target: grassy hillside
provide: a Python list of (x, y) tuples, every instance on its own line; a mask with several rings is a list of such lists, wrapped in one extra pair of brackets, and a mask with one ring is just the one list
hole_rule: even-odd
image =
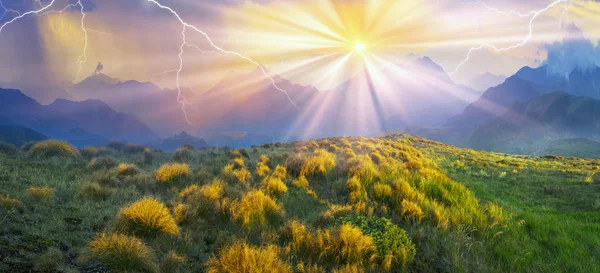
[(113, 143), (107, 147), (78, 150), (61, 142), (43, 142), (18, 153), (0, 154), (0, 271), (17, 272), (332, 272), (600, 272), (600, 191), (598, 187), (600, 161), (555, 157), (539, 158), (510, 156), (460, 149), (419, 138), (396, 135), (383, 138), (338, 138), (264, 146), (246, 150), (208, 149), (196, 151), (181, 147), (176, 153), (153, 152), (140, 145)]

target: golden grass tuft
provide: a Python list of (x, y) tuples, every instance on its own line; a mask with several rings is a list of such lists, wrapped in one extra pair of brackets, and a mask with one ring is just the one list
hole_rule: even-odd
[(34, 158), (45, 159), (53, 157), (69, 157), (76, 158), (81, 156), (79, 150), (70, 144), (62, 141), (54, 140), (46, 140), (41, 142), (36, 143), (31, 149), (29, 153), (29, 156)]
[(237, 242), (221, 250), (218, 256), (213, 256), (206, 264), (208, 269), (207, 273), (238, 273), (242, 272), (247, 273), (292, 273), (292, 268), (279, 257), (280, 248), (274, 245), (269, 245), (261, 247), (252, 246), (244, 242)]
[(311, 157), (307, 158), (303, 164), (300, 172), (300, 176), (311, 176), (316, 174), (320, 174), (325, 175), (331, 171), (336, 167), (336, 156), (328, 151), (321, 149), (316, 149)]
[(8, 210), (21, 205), (21, 201), (20, 201), (17, 199), (13, 198), (8, 195), (0, 195), (0, 206)]
[(365, 271), (364, 267), (356, 265), (351, 265), (349, 264), (344, 266), (333, 270), (332, 273), (364, 273)]
[(176, 222), (166, 206), (157, 199), (149, 197), (145, 197), (140, 200), (126, 207), (121, 209), (117, 216), (116, 226), (119, 230), (133, 234), (151, 237), (157, 236), (161, 234), (170, 235), (179, 235), (180, 232)]
[(240, 223), (245, 227), (249, 229), (256, 227), (260, 227), (280, 222), (285, 214), (281, 206), (274, 200), (263, 192), (259, 190), (255, 190), (247, 193), (239, 200), (234, 201), (231, 205), (231, 210), (232, 218)]
[(118, 272), (151, 272), (156, 273), (160, 272), (158, 262), (155, 254), (153, 250), (138, 238), (122, 234), (113, 233), (111, 234), (101, 234), (89, 243), (89, 253), (86, 253), (85, 258), (97, 260), (107, 265), (112, 269)]
[(271, 196), (275, 198), (277, 198), (284, 194), (288, 193), (288, 188), (284, 182), (278, 177), (275, 177), (275, 175), (273, 175), (264, 179), (263, 178), (261, 189), (266, 193)]
[(118, 167), (118, 171), (119, 175), (125, 176), (129, 176), (136, 175), (139, 171), (136, 166), (137, 165), (133, 164), (121, 163)]
[(404, 199), (406, 200), (402, 200), (401, 205), (401, 212), (405, 217), (416, 222), (419, 222), (424, 218), (425, 214), (417, 203), (411, 201)]
[(101, 200), (106, 200), (114, 191), (113, 189), (106, 187), (102, 187), (100, 184), (96, 183), (85, 183), (79, 188), (77, 193), (77, 197), (84, 199)]
[(29, 187), (31, 188), (27, 189), (28, 194), (29, 194), (38, 200), (49, 200), (53, 198), (56, 192), (56, 189), (51, 187)]
[(386, 184), (380, 184), (382, 183), (378, 184), (375, 184), (373, 188), (373, 195), (376, 200), (383, 203), (390, 204), (391, 204), (391, 201), (393, 193), (391, 186)]
[(284, 180), (287, 176), (287, 169), (283, 166), (277, 165), (274, 171), (273, 172), (272, 176), (281, 180)]
[(357, 203), (362, 201), (366, 199), (367, 197), (367, 193), (363, 187), (360, 178), (357, 176), (353, 176), (347, 181), (346, 185), (349, 192), (349, 198), (352, 203)]
[(182, 204), (177, 205), (174, 210), (176, 218), (178, 222), (183, 222), (197, 216), (205, 216), (214, 215), (215, 213), (224, 214), (227, 212), (229, 200), (225, 198), (225, 185), (220, 179), (214, 179), (211, 183), (200, 187), (197, 185), (192, 185), (187, 187), (179, 194)]
[(180, 163), (166, 163), (161, 166), (157, 171), (155, 175), (157, 181), (164, 183), (174, 182), (175, 181), (184, 178), (188, 176), (190, 171), (188, 164)]

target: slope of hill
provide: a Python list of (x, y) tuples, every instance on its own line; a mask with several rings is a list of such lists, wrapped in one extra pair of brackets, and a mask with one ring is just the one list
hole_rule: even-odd
[(28, 142), (36, 142), (44, 140), (49, 138), (44, 135), (28, 128), (17, 126), (0, 126), (0, 142), (9, 143), (19, 147)]
[[(395, 135), (383, 138), (333, 138), (258, 147), (247, 153), (225, 149), (192, 151), (188, 161), (173, 165), (174, 160), (183, 160), (171, 153), (151, 152), (135, 155), (103, 147), (101, 159), (95, 159), (94, 150), (86, 149), (85, 158), (75, 153), (68, 157), (44, 159), (22, 154), (7, 156), (0, 154), (0, 233), (0, 269), (9, 272), (56, 271), (121, 272), (463, 272), (596, 272), (600, 270), (599, 232), (597, 223), (600, 192), (595, 189), (600, 181), (594, 174), (599, 166), (596, 160), (512, 156), (461, 149), (414, 137)], [(130, 163), (116, 167), (114, 162)]]
[(488, 123), (476, 129), (473, 133), (469, 142), (471, 148), (518, 153), (531, 150), (527, 147), (535, 147), (537, 142), (560, 139), (581, 138), (600, 139), (600, 101), (589, 97), (578, 97), (562, 92), (556, 92), (532, 99), (524, 103), (517, 103)]
[(503, 83), (507, 78), (506, 76), (502, 75), (497, 75), (487, 72), (485, 73), (480, 75), (475, 78), (468, 83), (469, 86), (475, 90), (484, 92), (485, 91), (492, 87), (494, 87)]
[(93, 135), (98, 134), (107, 139), (125, 140), (143, 142), (157, 138), (148, 127), (133, 116), (116, 112), (102, 102), (92, 100), (80, 102), (76, 102), (60, 99), (49, 105), (45, 106), (26, 96), (18, 90), (6, 89), (0, 89), (0, 115), (12, 120), (16, 124), (30, 128), (50, 137), (69, 140), (69, 133), (75, 128), (80, 128)]

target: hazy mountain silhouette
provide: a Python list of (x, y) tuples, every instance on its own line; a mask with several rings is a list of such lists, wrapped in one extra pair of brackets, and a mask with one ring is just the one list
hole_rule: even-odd
[(526, 152), (546, 141), (575, 138), (586, 138), (600, 141), (600, 100), (581, 96), (576, 96), (562, 92), (556, 92), (532, 99), (524, 103), (515, 103), (507, 110), (496, 117), (490, 122), (476, 129), (471, 136), (468, 144), (471, 148), (508, 152)]
[(38, 132), (28, 128), (20, 126), (0, 126), (0, 142), (10, 143), (18, 147), (19, 147), (26, 143), (31, 141), (36, 142), (48, 139), (48, 137)]
[(60, 99), (49, 105), (42, 105), (36, 101), (17, 90), (11, 89), (0, 89), (0, 115), (12, 120), (16, 124), (30, 128), (50, 137), (69, 141), (75, 135), (81, 143), (82, 132), (73, 132), (73, 128), (79, 128), (90, 134), (92, 141), (97, 141), (99, 135), (106, 139), (125, 140), (143, 142), (158, 138), (146, 125), (133, 116), (116, 112), (103, 102), (96, 100), (89, 100), (81, 102), (76, 102)]
[[(189, 127), (181, 109), (181, 105), (177, 100), (177, 90), (162, 89), (156, 85), (149, 82), (127, 81), (121, 81), (103, 74), (98, 74), (87, 78), (72, 87), (69, 91), (77, 100), (98, 99), (104, 102), (117, 111), (121, 112), (134, 114), (141, 120), (152, 127), (152, 129), (162, 135), (171, 135), (175, 132), (181, 131)], [(187, 99), (193, 99), (193, 93), (186, 89), (182, 90)]]
[(567, 93), (582, 96), (588, 96), (593, 98), (600, 99), (600, 67), (589, 71), (575, 70), (566, 77), (549, 73), (546, 66), (542, 66), (537, 68), (524, 67), (500, 85), (490, 88), (476, 101), (471, 104), (460, 114), (454, 117), (446, 124), (448, 127), (461, 128), (464, 130), (473, 129), (489, 121), (499, 114), (507, 110), (509, 106), (516, 102), (524, 102), (536, 97), (556, 91), (563, 91)]
[(487, 72), (483, 74), (482, 74), (471, 80), (467, 85), (475, 90), (483, 92), (492, 87), (502, 84), (507, 78), (506, 76), (502, 75), (497, 75)]
[(152, 146), (163, 149), (167, 151), (173, 151), (187, 144), (191, 144), (196, 149), (209, 147), (209, 145), (202, 139), (193, 136), (184, 131), (172, 137), (165, 139), (162, 141), (157, 143), (153, 143)]

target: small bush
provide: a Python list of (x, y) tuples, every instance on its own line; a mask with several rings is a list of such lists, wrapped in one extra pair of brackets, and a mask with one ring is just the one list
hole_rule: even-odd
[(376, 184), (373, 188), (373, 194), (374, 198), (378, 201), (386, 204), (390, 204), (391, 202), (390, 201), (392, 197), (392, 187), (386, 184)]
[(32, 187), (27, 190), (29, 194), (38, 200), (49, 200), (53, 198), (57, 189), (50, 187)]
[(292, 273), (292, 268), (279, 257), (279, 249), (276, 245), (271, 245), (260, 247), (251, 246), (244, 242), (238, 242), (221, 250), (218, 257), (213, 255), (206, 264), (208, 268), (208, 273), (237, 273), (241, 272), (248, 273)]
[(119, 175), (124, 176), (130, 176), (135, 175), (140, 172), (134, 164), (132, 164), (123, 163), (119, 165), (118, 170)]
[(254, 227), (260, 227), (272, 224), (276, 224), (280, 222), (284, 216), (284, 212), (280, 205), (276, 203), (273, 199), (259, 190), (255, 190), (245, 194), (241, 200), (234, 201), (231, 205), (231, 210), (232, 218), (240, 223), (245, 227), (250, 229)]
[(179, 235), (180, 233), (179, 229), (174, 219), (165, 205), (158, 200), (150, 197), (146, 197), (126, 207), (121, 209), (117, 217), (117, 227), (119, 230), (133, 234), (151, 237), (161, 234), (172, 235)]
[(78, 197), (84, 199), (101, 200), (105, 200), (115, 191), (111, 189), (104, 187), (97, 183), (84, 183), (79, 189), (77, 195)]
[(147, 147), (144, 145), (133, 143), (129, 143), (125, 146), (124, 151), (125, 153), (130, 154), (138, 154), (144, 152), (144, 151)]
[(0, 154), (4, 154), (10, 156), (16, 155), (18, 153), (18, 149), (17, 147), (13, 145), (8, 143), (0, 142)]
[(193, 157), (193, 151), (187, 148), (181, 147), (176, 150), (173, 156), (173, 160), (177, 162), (186, 162), (190, 161)]
[(368, 235), (373, 237), (378, 252), (377, 259), (382, 269), (389, 270), (400, 265), (404, 265), (413, 260), (416, 254), (416, 248), (408, 236), (405, 230), (400, 228), (389, 220), (385, 218), (379, 218), (367, 217), (355, 214), (351, 214), (339, 218), (338, 222), (350, 224), (359, 228)]
[(118, 164), (118, 162), (114, 157), (110, 156), (100, 156), (102, 157), (97, 157), (92, 159), (90, 163), (89, 162), (88, 167), (95, 170), (104, 169), (110, 169), (116, 167)]
[(90, 181), (98, 183), (100, 186), (107, 187), (114, 187), (118, 186), (121, 182), (117, 178), (116, 172), (112, 171), (104, 170), (100, 170), (102, 171), (97, 171), (93, 173), (90, 177)]
[(349, 224), (342, 224), (334, 234), (330, 235), (327, 233), (321, 233), (320, 237), (322, 256), (334, 258), (338, 264), (342, 264), (355, 263), (362, 264), (366, 261), (373, 260), (376, 256), (377, 249), (373, 238), (363, 233), (360, 228), (354, 226)]
[(188, 259), (184, 256), (180, 255), (174, 251), (170, 251), (167, 255), (164, 261), (162, 269), (163, 272), (179, 272), (178, 270), (184, 265), (187, 260)]
[(176, 163), (172, 164), (167, 162), (166, 164), (162, 165), (156, 173), (156, 180), (163, 183), (173, 182), (179, 179), (186, 178), (189, 174), (189, 165), (181, 163)]
[(45, 159), (53, 157), (67, 157), (76, 158), (81, 156), (78, 149), (68, 143), (56, 140), (46, 140), (41, 142), (36, 143), (31, 149), (29, 154), (31, 158)]
[(116, 151), (123, 151), (125, 149), (126, 145), (124, 142), (120, 141), (112, 141), (108, 143), (107, 147)]
[(97, 260), (109, 266), (110, 268), (119, 272), (140, 272), (138, 271), (158, 273), (160, 270), (154, 251), (142, 241), (135, 237), (121, 234), (111, 233), (113, 234), (102, 234), (96, 237), (89, 245), (89, 253), (86, 253), (85, 258)]
[(87, 158), (91, 158), (97, 156), (98, 154), (98, 148), (91, 146), (93, 147), (86, 147), (80, 150), (81, 155)]
[(17, 199), (13, 198), (8, 195), (0, 195), (0, 206), (7, 210), (9, 210), (13, 208), (21, 205), (21, 202)]
[(145, 164), (151, 164), (153, 161), (154, 157), (151, 149), (147, 147), (144, 150), (143, 155), (143, 159)]
[(223, 215), (225, 214), (228, 208), (228, 200), (224, 199), (225, 195), (225, 187), (223, 181), (216, 179), (209, 184), (200, 187), (197, 185), (192, 185), (185, 188), (179, 195), (183, 204), (177, 208), (176, 217), (179, 222), (183, 222), (191, 218), (199, 217), (204, 217), (218, 214)]
[(342, 267), (335, 269), (334, 269), (332, 273), (364, 273), (365, 271), (363, 267), (361, 266), (355, 265), (351, 265), (349, 264)]
[(284, 180), (287, 176), (287, 171), (285, 167), (283, 166), (277, 165), (272, 175), (272, 176), (281, 180)]
[(336, 166), (336, 159), (335, 155), (325, 150), (320, 149), (316, 149), (314, 152), (312, 157), (308, 158), (302, 167), (300, 174), (302, 176), (309, 176), (317, 174), (321, 174), (324, 175), (328, 173), (333, 170)]

